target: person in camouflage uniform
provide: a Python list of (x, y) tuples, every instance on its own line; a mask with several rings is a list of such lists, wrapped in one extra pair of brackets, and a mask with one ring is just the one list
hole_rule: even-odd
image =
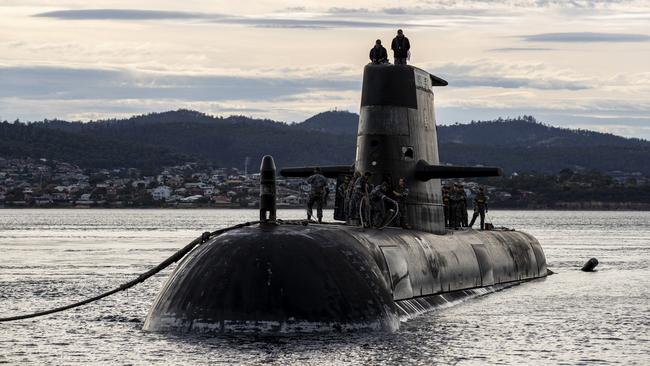
[(396, 199), (398, 203), (399, 211), (399, 226), (405, 229), (409, 229), (410, 227), (408, 220), (406, 205), (406, 200), (409, 194), (409, 189), (405, 178), (400, 178), (399, 181), (398, 186), (393, 190), (393, 194)]
[(350, 184), (350, 175), (344, 175), (341, 182), (337, 182), (336, 192), (335, 199), (335, 211), (334, 215), (335, 219), (340, 220), (347, 221), (347, 191)]
[(313, 213), (312, 209), (314, 204), (316, 204), (318, 222), (322, 224), (322, 211), (326, 198), (327, 183), (327, 179), (323, 176), (320, 168), (316, 168), (314, 171), (314, 174), (307, 178), (306, 181), (311, 187), (308, 204), (308, 208), (307, 212), (308, 220), (312, 220)]
[(443, 209), (444, 213), (445, 227), (451, 227), (450, 201), (451, 190), (449, 186), (446, 185), (442, 187), (442, 193)]
[[(353, 189), (351, 204), (352, 219), (360, 219), (360, 210), (363, 210), (363, 219), (367, 221), (370, 219), (369, 216), (370, 210), (367, 204), (362, 206), (362, 202), (364, 198), (368, 198), (370, 188), (368, 182), (372, 173), (368, 172), (363, 174), (365, 175), (359, 177), (355, 182)], [(363, 224), (367, 225), (370, 223), (366, 222)]]
[(353, 197), (354, 187), (357, 181), (361, 176), (359, 172), (355, 171), (346, 188), (345, 197), (345, 212), (346, 220), (350, 220), (355, 218), (355, 215), (353, 207)]
[(463, 220), (462, 212), (463, 206), (462, 202), (463, 200), (463, 196), (461, 192), (461, 188), (455, 184), (450, 198), (450, 227), (455, 228), (460, 228), (462, 225), (462, 218)]
[(387, 182), (384, 182), (380, 185), (378, 185), (373, 188), (369, 195), (371, 208), (370, 221), (370, 225), (374, 227), (378, 228), (383, 226), (387, 216), (386, 201), (391, 199), (387, 195), (389, 191)]
[(460, 210), (461, 214), (461, 226), (464, 227), (468, 227), (468, 220), (469, 222), (468, 213), (467, 200), (467, 196), (466, 192), (462, 183), (459, 183), (458, 186), (462, 197)]
[(480, 217), (480, 229), (484, 231), (485, 225), (485, 215), (488, 211), (487, 203), (488, 199), (484, 192), (484, 188), (480, 187), (478, 192), (474, 198), (474, 211), (473, 216), (470, 223), (469, 222), (469, 227), (472, 227), (475, 221), (479, 215)]

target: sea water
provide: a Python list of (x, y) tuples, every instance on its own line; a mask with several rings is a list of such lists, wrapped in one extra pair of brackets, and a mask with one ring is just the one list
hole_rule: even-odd
[[(538, 238), (545, 251), (549, 267), (555, 275), (437, 309), (402, 323), (396, 333), (371, 332), (286, 335), (226, 335), (214, 337), (183, 336), (145, 332), (141, 328), (151, 303), (173, 266), (136, 287), (86, 306), (44, 317), (0, 324), (0, 364), (174, 364), (368, 365), (495, 364), (629, 364), (650, 365), (650, 212), (496, 211), (489, 212), (488, 219), (495, 224), (529, 232)], [(0, 210), (0, 317), (43, 310), (81, 300), (110, 289), (130, 280), (163, 260), (203, 232), (258, 218), (257, 210), (13, 209)], [(579, 268), (591, 257), (597, 257), (600, 263), (595, 273), (582, 273)], [(279, 210), (278, 218), (303, 218), (304, 210)]]

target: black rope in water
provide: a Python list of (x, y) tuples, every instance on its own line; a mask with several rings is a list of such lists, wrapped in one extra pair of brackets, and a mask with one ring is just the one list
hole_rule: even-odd
[(133, 280), (123, 284), (116, 288), (88, 299), (64, 306), (44, 311), (14, 316), (10, 317), (0, 318), (0, 322), (5, 322), (32, 318), (52, 314), (85, 305), (109, 296), (118, 292), (123, 291), (136, 285), (155, 275), (156, 274), (182, 258), (196, 246), (204, 243), (213, 237), (228, 231), (260, 223), (260, 221), (252, 221), (239, 224), (211, 232), (205, 232), (199, 237), (195, 239), (161, 263), (148, 271), (143, 273)]

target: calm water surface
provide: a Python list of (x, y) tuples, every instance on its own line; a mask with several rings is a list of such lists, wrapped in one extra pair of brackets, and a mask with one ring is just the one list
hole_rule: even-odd
[[(171, 268), (135, 288), (81, 308), (41, 318), (0, 324), (0, 364), (265, 364), (335, 365), (450, 364), (471, 365), (494, 364), (650, 364), (650, 212), (596, 212), (494, 211), (489, 213), (494, 224), (526, 231), (536, 236), (543, 245), (549, 265), (556, 275), (436, 310), (404, 323), (397, 333), (368, 333), (285, 336), (222, 336), (214, 338), (185, 337), (143, 332), (141, 328), (149, 307)], [(161, 261), (202, 232), (254, 219), (258, 216), (257, 210), (0, 210), (0, 316), (42, 310), (76, 301), (109, 289), (129, 280)], [(596, 273), (581, 273), (578, 268), (590, 257), (597, 257), (601, 263)], [(303, 212), (299, 210), (279, 211), (280, 218), (302, 218)]]

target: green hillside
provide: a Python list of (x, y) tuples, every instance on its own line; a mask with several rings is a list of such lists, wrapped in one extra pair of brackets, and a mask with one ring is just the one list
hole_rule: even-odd
[[(27, 125), (20, 123), (0, 123), (0, 156), (17, 157), (49, 158), (75, 163), (85, 167), (156, 167), (191, 160), (209, 163), (224, 167), (241, 167), (246, 156), (258, 162), (264, 154), (272, 154), (279, 166), (288, 166), (322, 164), (351, 164), (354, 160), (358, 116), (354, 113), (337, 111), (320, 113), (300, 124), (288, 124), (265, 119), (253, 119), (241, 116), (215, 117), (194, 111), (179, 110), (118, 119), (85, 123), (58, 121), (33, 122)], [(590, 131), (563, 129), (538, 123), (531, 116), (514, 119), (476, 122), (438, 127), (441, 160), (445, 163), (472, 165), (480, 164), (501, 166), (507, 172), (533, 172), (556, 173), (565, 168), (607, 171), (618, 170), (633, 172), (638, 171), (650, 176), (650, 142)]]

